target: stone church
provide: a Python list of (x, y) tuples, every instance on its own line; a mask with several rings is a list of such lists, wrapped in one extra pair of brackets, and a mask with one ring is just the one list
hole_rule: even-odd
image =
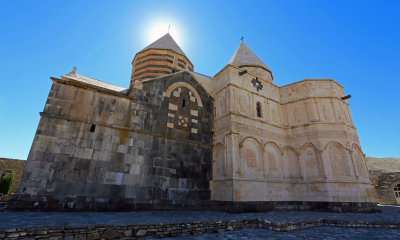
[(259, 211), (282, 209), (370, 212), (377, 210), (374, 192), (369, 179), (365, 160), (346, 100), (343, 86), (331, 79), (307, 79), (279, 87), (273, 83), (273, 72), (242, 41), (226, 66), (212, 77), (194, 72), (194, 65), (168, 33), (136, 54), (132, 62), (132, 74), (128, 89), (78, 74), (75, 70), (58, 78), (51, 78), (53, 83), (40, 120), (17, 193), (7, 202), (6, 209), (13, 210), (73, 211), (86, 210), (102, 211), (190, 209), (194, 210)]

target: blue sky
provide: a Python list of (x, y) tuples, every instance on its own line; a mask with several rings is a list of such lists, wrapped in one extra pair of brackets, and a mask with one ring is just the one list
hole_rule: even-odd
[(150, 43), (149, 36), (157, 23), (171, 24), (171, 31), (179, 34), (178, 43), (194, 65), (195, 71), (212, 76), (225, 66), (236, 49), (243, 34), (246, 43), (267, 65), (273, 71), (275, 84), (280, 86), (307, 78), (333, 78), (345, 87), (346, 94), (352, 95), (348, 102), (364, 153), (375, 157), (400, 157), (400, 1), (204, 1), (44, 1), (29, 1), (1, 0), (0, 8), (0, 157), (26, 159), (51, 85), (50, 76), (58, 77), (71, 71), (73, 66), (78, 66), (78, 73), (125, 87), (129, 85), (132, 58), (136, 53)]

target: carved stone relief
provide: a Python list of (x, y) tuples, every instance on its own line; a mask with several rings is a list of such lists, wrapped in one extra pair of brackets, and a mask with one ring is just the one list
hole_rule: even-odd
[(292, 149), (285, 149), (284, 151), (285, 171), (285, 178), (287, 178), (289, 180), (300, 180), (301, 178), (301, 171), (300, 167), (299, 158), (295, 151)]
[(304, 174), (307, 179), (317, 179), (322, 178), (322, 169), (319, 156), (318, 155), (316, 151), (311, 147), (307, 147), (307, 148), (303, 150), (302, 157), (302, 161), (304, 164), (303, 171), (304, 169)]
[(257, 92), (258, 91), (263, 89), (263, 85), (262, 84), (260, 80), (259, 82), (259, 80), (256, 76), (256, 78), (251, 80), (253, 87), (256, 88)]
[(192, 133), (196, 134), (199, 128), (198, 123), (198, 114), (199, 108), (195, 94), (187, 88), (182, 86), (183, 87), (178, 87), (172, 91), (172, 93), (170, 97), (170, 101), (168, 110), (168, 114), (167, 127), (170, 128), (177, 129), (185, 131), (189, 131)]
[(264, 158), (265, 164), (264, 168), (266, 178), (282, 178), (282, 174), (281, 155), (279, 149), (277, 149), (277, 147), (272, 144), (267, 144), (265, 148)]
[(366, 178), (368, 177), (368, 173), (367, 173), (365, 164), (366, 164), (364, 159), (363, 154), (359, 148), (357, 147), (355, 147), (353, 151), (353, 156), (356, 167), (358, 171), (359, 176)]
[(241, 172), (243, 177), (256, 178), (262, 178), (264, 173), (263, 169), (263, 165), (261, 160), (262, 158), (261, 154), (261, 150), (257, 142), (253, 141), (254, 140), (246, 139), (242, 146), (241, 153), (241, 158), (242, 170)]
[(335, 115), (334, 110), (330, 101), (325, 99), (324, 100), (320, 100), (320, 103), (319, 103), (321, 107), (319, 107), (320, 111), (321, 111), (320, 115), (322, 119), (322, 121), (334, 121), (335, 119)]
[(351, 176), (350, 171), (348, 164), (348, 161), (347, 156), (344, 149), (343, 148), (336, 145), (330, 145), (327, 150), (327, 155), (330, 165), (332, 174), (334, 177), (341, 176)]
[(299, 103), (294, 103), (287, 105), (288, 113), (289, 117), (288, 122), (289, 120), (289, 124), (297, 124), (303, 122), (307, 122), (308, 117), (307, 108), (305, 102), (297, 102)]

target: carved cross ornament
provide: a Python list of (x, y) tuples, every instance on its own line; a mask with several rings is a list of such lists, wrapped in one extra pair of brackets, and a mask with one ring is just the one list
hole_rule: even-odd
[(257, 91), (261, 90), (263, 88), (263, 84), (262, 86), (261, 80), (260, 82), (256, 76), (255, 80), (254, 77), (251, 81), (253, 85), (253, 87), (255, 87)]
[(188, 117), (184, 117), (180, 115), (178, 117), (178, 124), (179, 126), (188, 127)]

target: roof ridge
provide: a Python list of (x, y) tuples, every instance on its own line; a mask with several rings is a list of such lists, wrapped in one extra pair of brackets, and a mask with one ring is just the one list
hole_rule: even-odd
[(77, 72), (72, 72), (61, 76), (61, 78), (65, 78), (81, 82), (99, 87), (115, 91), (122, 92), (126, 91), (128, 89), (111, 83), (100, 80), (76, 73)]
[(198, 72), (192, 71), (188, 71), (192, 73), (201, 75), (206, 77), (213, 78), (209, 76)]

